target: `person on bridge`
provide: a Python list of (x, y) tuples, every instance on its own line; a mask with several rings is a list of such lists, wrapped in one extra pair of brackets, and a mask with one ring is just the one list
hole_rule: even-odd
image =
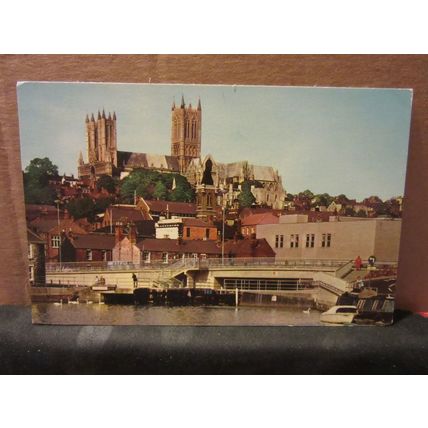
[(134, 288), (137, 288), (138, 286), (138, 279), (135, 273), (133, 273), (132, 276), (133, 284)]

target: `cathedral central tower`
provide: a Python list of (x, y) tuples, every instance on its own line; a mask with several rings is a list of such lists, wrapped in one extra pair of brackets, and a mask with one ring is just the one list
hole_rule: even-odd
[(193, 158), (199, 158), (201, 153), (201, 123), (202, 113), (200, 100), (199, 99), (197, 108), (192, 108), (191, 104), (186, 107), (183, 96), (180, 106), (176, 108), (175, 101), (172, 106), (172, 114), (171, 118), (172, 122), (171, 131), (171, 156), (178, 158), (180, 173), (184, 173)]

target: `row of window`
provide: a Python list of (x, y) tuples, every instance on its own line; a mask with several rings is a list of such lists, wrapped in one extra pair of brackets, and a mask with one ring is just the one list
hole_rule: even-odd
[[(321, 236), (321, 244), (320, 242), (322, 248), (326, 248), (331, 246), (332, 237), (331, 233), (323, 233)], [(289, 240), (289, 248), (299, 248), (300, 240), (300, 234), (291, 234)], [(305, 245), (306, 248), (315, 248), (315, 234), (306, 234)], [(284, 248), (284, 235), (275, 235), (275, 248)]]
[[(170, 254), (167, 252), (163, 252), (161, 256), (161, 259), (163, 263), (168, 263), (169, 260), (175, 260), (182, 257), (200, 259), (198, 258), (205, 259), (207, 254), (203, 254), (199, 255), (198, 253), (185, 253), (185, 254), (181, 256), (176, 254)], [(150, 263), (151, 259), (151, 252), (149, 251), (143, 251), (142, 256), (142, 261), (148, 263)]]

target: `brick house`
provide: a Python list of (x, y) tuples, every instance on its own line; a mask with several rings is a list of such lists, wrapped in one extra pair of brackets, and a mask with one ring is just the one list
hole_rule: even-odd
[(143, 210), (139, 207), (134, 205), (128, 205), (122, 204), (120, 205), (113, 205), (107, 208), (104, 214), (101, 226), (103, 228), (107, 227), (111, 227), (118, 223), (124, 224), (132, 222), (138, 222), (148, 220), (153, 220), (149, 213)]
[(159, 220), (156, 225), (156, 239), (176, 239), (181, 238), (184, 240), (217, 240), (218, 236), (217, 227), (214, 225), (200, 219), (192, 218), (176, 218), (172, 219)]
[(201, 259), (214, 257), (216, 258), (221, 257), (221, 249), (219, 244), (215, 241), (171, 239), (145, 239), (137, 240), (131, 235), (116, 242), (113, 252), (113, 261), (131, 262), (136, 264), (143, 263), (159, 262), (166, 263), (186, 257), (192, 257)]
[(75, 234), (71, 233), (63, 238), (62, 247), (62, 261), (67, 262), (103, 261), (112, 261), (112, 251), (115, 244), (115, 236), (111, 234), (92, 233), (88, 234)]
[(140, 197), (137, 203), (137, 207), (143, 212), (147, 213), (150, 217), (156, 221), (160, 219), (171, 218), (196, 217), (196, 204), (192, 203), (182, 202), (167, 201), (161, 200), (146, 200)]
[(37, 218), (30, 223), (30, 229), (42, 238), (45, 243), (45, 253), (47, 262), (55, 262), (59, 261), (59, 250), (61, 246), (62, 239), (61, 237), (65, 234), (73, 233), (82, 235), (87, 233), (84, 222), (78, 222), (68, 218), (64, 219), (60, 219), (59, 224), (57, 219), (43, 218)]

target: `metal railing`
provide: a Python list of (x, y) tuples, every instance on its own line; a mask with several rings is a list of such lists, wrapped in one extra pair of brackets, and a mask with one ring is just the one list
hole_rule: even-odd
[(271, 257), (237, 258), (198, 258), (191, 257), (167, 262), (158, 261), (149, 263), (143, 262), (139, 263), (125, 262), (115, 262), (111, 261), (107, 262), (76, 262), (50, 263), (46, 263), (46, 271), (50, 273), (61, 272), (92, 271), (119, 271), (123, 270), (127, 271), (148, 269), (177, 270), (184, 268), (199, 268), (222, 267), (226, 268), (245, 267), (267, 267), (272, 266), (294, 268), (332, 268), (337, 269), (350, 261), (348, 260), (303, 259), (287, 259)]
[(314, 288), (314, 282), (310, 279), (255, 279), (227, 278), (223, 280), (223, 287), (228, 290), (235, 290), (236, 288), (241, 291), (300, 291)]

